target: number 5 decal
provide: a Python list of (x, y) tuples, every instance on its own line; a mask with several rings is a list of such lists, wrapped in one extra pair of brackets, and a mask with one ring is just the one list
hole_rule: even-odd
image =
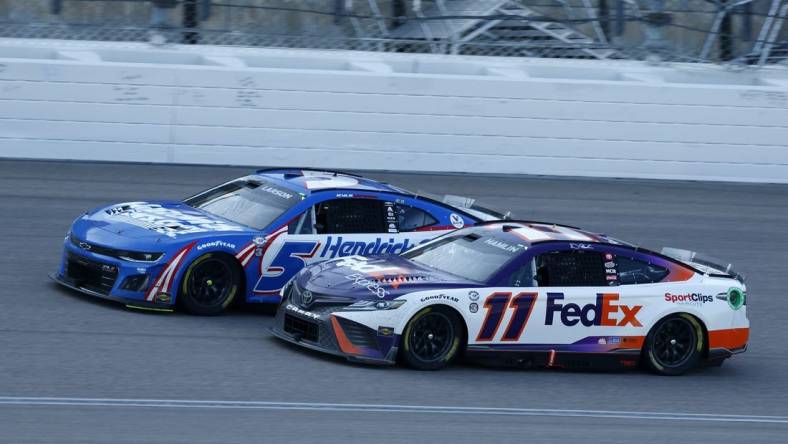
[(299, 271), (306, 265), (306, 260), (312, 258), (318, 250), (320, 246), (320, 242), (287, 242), (281, 248), (266, 270), (262, 272), (260, 278), (254, 291), (256, 293), (276, 293)]
[(513, 297), (511, 292), (497, 292), (492, 294), (485, 299), (484, 307), (487, 311), (476, 341), (492, 341), (498, 331), (506, 310), (509, 306), (514, 309), (513, 313), (501, 340), (504, 341), (518, 341), (522, 334), (533, 309), (538, 293), (528, 292), (519, 293)]

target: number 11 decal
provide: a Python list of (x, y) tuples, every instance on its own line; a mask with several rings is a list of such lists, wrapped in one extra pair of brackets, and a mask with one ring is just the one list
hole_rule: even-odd
[(511, 292), (497, 292), (490, 295), (485, 299), (484, 306), (487, 312), (476, 340), (479, 341), (492, 341), (499, 329), (501, 322), (508, 307), (514, 308), (514, 312), (502, 337), (501, 341), (518, 341), (522, 334), (533, 309), (538, 293), (528, 292), (519, 293), (513, 297)]

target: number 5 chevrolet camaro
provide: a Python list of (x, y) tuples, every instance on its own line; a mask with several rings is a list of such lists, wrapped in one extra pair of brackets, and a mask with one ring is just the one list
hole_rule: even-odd
[(659, 254), (606, 236), (566, 226), (531, 222), (502, 221), (485, 223), (451, 232), (402, 254), (377, 258), (353, 256), (305, 267), (282, 291), (283, 297), (272, 331), (276, 336), (311, 349), (344, 356), (358, 362), (393, 363), (400, 359), (416, 369), (434, 370), (445, 366), (462, 353), (484, 360), (525, 367), (540, 366), (570, 368), (646, 366), (658, 374), (679, 375), (700, 364), (721, 364), (725, 359), (746, 349), (749, 331), (744, 279), (729, 267), (686, 250), (665, 249)]
[(269, 169), (234, 180), (182, 201), (130, 202), (101, 207), (86, 213), (74, 222), (65, 240), (61, 266), (53, 277), (58, 283), (92, 296), (119, 301), (130, 307), (157, 310), (171, 310), (177, 303), (191, 313), (205, 315), (219, 314), (235, 300), (242, 299), (250, 303), (279, 303), (281, 287), (306, 265), (337, 257), (401, 252), (449, 231), (502, 216), (476, 206), (472, 200), (450, 195), (439, 201), (387, 184), (348, 174), (300, 169)]

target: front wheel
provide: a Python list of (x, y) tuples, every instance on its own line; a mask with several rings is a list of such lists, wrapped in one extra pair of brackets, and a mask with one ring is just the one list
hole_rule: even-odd
[(221, 314), (234, 300), (239, 290), (241, 278), (241, 274), (237, 266), (228, 259), (212, 253), (208, 253), (198, 258), (192, 262), (186, 271), (182, 280), (179, 300), (184, 308), (191, 314), (211, 316)]
[(439, 307), (427, 307), (416, 314), (407, 324), (402, 339), (402, 356), (405, 362), (413, 368), (420, 370), (436, 370), (447, 366), (456, 356), (460, 349), (463, 330), (460, 319), (453, 311)]
[(648, 334), (644, 349), (644, 358), (649, 368), (657, 374), (673, 376), (680, 375), (693, 368), (698, 364), (704, 347), (704, 337), (702, 328), (699, 321), (693, 316), (686, 314), (675, 314), (667, 317), (659, 321)]

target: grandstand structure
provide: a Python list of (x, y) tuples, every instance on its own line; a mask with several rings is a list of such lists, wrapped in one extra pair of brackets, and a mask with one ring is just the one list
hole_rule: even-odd
[(667, 61), (736, 63), (750, 65), (785, 63), (788, 53), (788, 0), (221, 0), (8, 0), (0, 4), (0, 37), (14, 37), (125, 41), (150, 41), (157, 44), (174, 43), (333, 49), (475, 55), (596, 59), (643, 59)]

